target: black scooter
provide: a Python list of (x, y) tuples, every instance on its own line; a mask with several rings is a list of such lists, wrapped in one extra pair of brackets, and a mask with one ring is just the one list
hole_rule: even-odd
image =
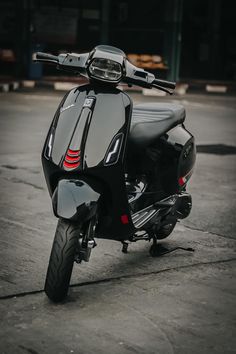
[(177, 221), (188, 216), (191, 209), (191, 196), (186, 193), (186, 185), (192, 173), (196, 155), (196, 150), (193, 136), (184, 128), (185, 110), (181, 105), (166, 103), (139, 104), (133, 107), (130, 97), (117, 88), (120, 82), (145, 88), (155, 88), (172, 94), (176, 83), (156, 79), (154, 75), (133, 65), (127, 60), (124, 52), (114, 47), (101, 45), (94, 48), (90, 53), (80, 54), (61, 54), (57, 56), (39, 52), (35, 56), (35, 61), (54, 64), (60, 69), (71, 71), (76, 74), (82, 75), (89, 79), (90, 83), (73, 89), (65, 95), (57, 110), (48, 133), (42, 155), (42, 163), (47, 184), (52, 201), (55, 216), (59, 218), (52, 249), (46, 278), (45, 291), (49, 298), (55, 302), (63, 300), (67, 294), (74, 262), (89, 261), (91, 251), (96, 245), (95, 238), (113, 239), (123, 243), (123, 252), (127, 252), (128, 243), (140, 240), (154, 240), (149, 253), (156, 256), (158, 247), (157, 240), (167, 237), (173, 230)]

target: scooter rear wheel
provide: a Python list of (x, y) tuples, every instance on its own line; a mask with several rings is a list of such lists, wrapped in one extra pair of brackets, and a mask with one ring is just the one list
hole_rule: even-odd
[(59, 302), (63, 300), (67, 295), (74, 262), (76, 250), (78, 243), (78, 236), (80, 231), (80, 227), (76, 224), (62, 219), (59, 219), (56, 230), (52, 248), (47, 272), (44, 290), (51, 301), (55, 302)]
[(177, 221), (177, 220), (171, 223), (161, 226), (160, 230), (159, 228), (158, 230), (155, 234), (157, 239), (160, 240), (167, 238), (172, 232), (174, 229), (176, 225)]

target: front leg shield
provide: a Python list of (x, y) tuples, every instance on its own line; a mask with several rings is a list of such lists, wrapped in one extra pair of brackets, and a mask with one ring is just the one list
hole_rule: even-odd
[(81, 180), (71, 179), (63, 179), (59, 181), (58, 185), (53, 194), (52, 199), (53, 209), (55, 216), (66, 219), (76, 221), (85, 221), (90, 219), (96, 214), (97, 210), (97, 205), (100, 195), (99, 193), (95, 191), (89, 184)]

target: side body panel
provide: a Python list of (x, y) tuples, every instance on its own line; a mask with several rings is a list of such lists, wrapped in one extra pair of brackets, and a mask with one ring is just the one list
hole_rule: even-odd
[[(196, 158), (196, 148), (194, 138), (191, 133), (187, 131), (183, 125), (180, 125), (175, 127), (169, 131), (160, 139), (161, 143), (162, 154), (160, 166), (161, 181), (165, 191), (169, 194), (173, 194), (177, 192), (181, 192), (185, 187), (187, 181), (191, 176), (194, 166)], [(186, 182), (180, 183), (181, 179), (186, 177)]]

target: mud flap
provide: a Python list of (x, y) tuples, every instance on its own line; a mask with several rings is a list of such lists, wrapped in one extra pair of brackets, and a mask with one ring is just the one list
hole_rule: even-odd
[(59, 182), (57, 187), (54, 192), (52, 199), (53, 209), (55, 216), (69, 220), (76, 221), (85, 221), (90, 219), (96, 214), (97, 210), (97, 206), (100, 194), (93, 189), (89, 184), (81, 180), (71, 179), (63, 179), (59, 181)]

